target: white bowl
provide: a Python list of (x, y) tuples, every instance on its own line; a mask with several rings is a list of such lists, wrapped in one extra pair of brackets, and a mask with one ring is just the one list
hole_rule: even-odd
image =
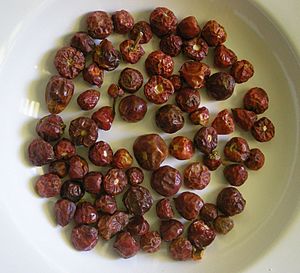
[[(233, 273), (243, 271), (264, 256), (282, 237), (296, 214), (299, 203), (299, 102), (300, 81), (299, 76), (299, 58), (295, 55), (286, 38), (269, 18), (253, 1), (218, 1), (214, 0), (168, 1), (132, 1), (128, 0), (102, 1), (91, 0), (81, 1), (42, 1), (26, 0), (14, 9), (15, 17), (5, 14), (8, 29), (15, 25), (9, 39), (3, 45), (0, 52), (1, 110), (4, 126), (1, 133), (2, 173), (0, 197), (0, 215), (6, 219), (3, 228), (6, 252), (9, 260), (6, 264), (12, 264), (13, 268), (21, 271), (24, 265), (32, 272), (115, 272), (119, 270), (123, 272), (180, 272)], [(261, 116), (267, 116), (274, 122), (276, 129), (275, 139), (267, 143), (258, 143), (249, 134), (237, 129), (233, 135), (239, 135), (247, 138), (251, 147), (259, 147), (266, 155), (266, 164), (259, 172), (249, 171), (248, 181), (239, 188), (247, 201), (246, 210), (241, 214), (234, 217), (235, 227), (227, 236), (219, 236), (213, 244), (208, 247), (202, 262), (176, 262), (169, 258), (166, 245), (162, 245), (162, 250), (152, 255), (141, 253), (128, 260), (121, 259), (114, 253), (111, 244), (100, 241), (93, 251), (84, 253), (74, 250), (70, 243), (70, 228), (61, 229), (54, 224), (52, 209), (55, 199), (45, 200), (38, 197), (34, 190), (35, 178), (44, 171), (29, 165), (26, 158), (27, 145), (35, 135), (35, 126), (37, 119), (47, 114), (44, 98), (44, 91), (48, 78), (55, 73), (53, 58), (56, 50), (68, 42), (73, 32), (84, 29), (84, 19), (87, 12), (95, 10), (104, 10), (110, 12), (121, 9), (130, 10), (136, 21), (148, 18), (151, 10), (158, 6), (168, 6), (180, 19), (189, 15), (195, 15), (202, 27), (208, 19), (215, 19), (225, 26), (228, 36), (226, 45), (235, 51), (240, 59), (248, 59), (255, 66), (255, 76), (246, 83), (237, 86), (234, 94), (230, 99), (220, 102), (212, 101), (206, 94), (205, 90), (201, 90), (202, 104), (208, 106), (213, 116), (222, 109), (242, 106), (242, 97), (250, 87), (259, 86), (267, 90), (270, 100), (270, 108)], [(144, 121), (134, 124), (128, 124), (117, 118), (111, 131), (101, 132), (99, 138), (109, 142), (115, 151), (120, 146), (130, 149), (135, 137), (144, 133), (159, 132), (169, 142), (173, 136), (163, 134), (156, 128), (153, 117), (158, 106), (151, 105)], [(211, 183), (205, 190), (196, 192), (206, 201), (214, 202), (218, 191), (227, 185), (220, 169), (213, 174)], [(76, 93), (72, 103), (62, 115), (67, 123), (74, 117), (82, 114), (88, 116), (92, 112), (82, 113), (76, 105), (76, 97), (82, 91), (88, 88), (86, 84), (76, 81)], [(106, 73), (104, 85), (101, 89), (102, 95), (98, 107), (111, 103), (105, 93), (110, 81), (117, 81), (119, 72), (126, 64), (122, 64), (116, 72)], [(192, 138), (198, 127), (186, 124), (185, 128), (174, 135), (186, 135)], [(169, 158), (165, 163), (175, 165), (181, 170), (187, 164)], [(15, 250), (18, 257), (25, 256), (19, 266), (11, 258)], [(156, 38), (145, 48), (148, 52), (158, 47)], [(148, 217), (155, 229), (157, 225), (153, 208)], [(125, 39), (125, 36), (113, 35), (112, 40), (116, 44)], [(177, 71), (183, 58), (175, 58)], [(140, 69), (145, 72), (143, 66), (145, 55), (139, 65)], [(230, 136), (221, 138), (221, 147)], [(201, 156), (198, 152), (192, 160), (200, 160)], [(149, 173), (144, 184), (149, 184)], [(211, 58), (204, 61), (212, 65)], [(10, 272), (9, 266), (4, 272)]]

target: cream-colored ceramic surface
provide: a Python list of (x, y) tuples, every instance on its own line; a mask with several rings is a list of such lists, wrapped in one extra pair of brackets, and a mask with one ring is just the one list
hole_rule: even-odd
[[(296, 9), (299, 5), (297, 1), (290, 1), (292, 9), (288, 10), (285, 4), (277, 0), (269, 7), (269, 1), (206, 0), (174, 1), (104, 1), (88, 0), (84, 1), (30, 0), (22, 1), (12, 0), (2, 4), (0, 15), (0, 66), (1, 98), (0, 105), (3, 128), (1, 134), (1, 171), (0, 212), (1, 218), (0, 241), (1, 272), (73, 272), (145, 272), (198, 272), (215, 273), (258, 272), (299, 273), (296, 259), (300, 249), (298, 231), (300, 227), (299, 212), (299, 187), (300, 167), (299, 150), (300, 100), (299, 57), (290, 45), (296, 46), (299, 54), (299, 32), (293, 22), (300, 22)], [(81, 253), (73, 250), (69, 242), (70, 229), (62, 230), (54, 225), (51, 208), (54, 202), (40, 199), (33, 191), (34, 179), (43, 171), (39, 168), (32, 168), (26, 163), (25, 154), (26, 147), (34, 134), (36, 119), (46, 114), (43, 98), (46, 81), (55, 71), (52, 62), (55, 50), (67, 42), (73, 32), (82, 28), (84, 14), (92, 10), (101, 9), (111, 11), (123, 8), (129, 9), (137, 20), (147, 17), (155, 6), (169, 6), (181, 18), (190, 14), (196, 15), (201, 24), (212, 17), (223, 23), (228, 33), (227, 45), (235, 50), (239, 57), (251, 60), (256, 69), (255, 76), (248, 82), (237, 87), (235, 94), (226, 102), (213, 102), (202, 92), (202, 103), (210, 108), (213, 115), (224, 108), (241, 106), (241, 97), (250, 87), (261, 86), (268, 91), (271, 103), (270, 108), (265, 114), (275, 122), (277, 136), (270, 143), (262, 144), (250, 140), (251, 147), (260, 147), (265, 153), (267, 158), (265, 168), (259, 172), (250, 172), (248, 182), (240, 188), (248, 202), (244, 213), (235, 217), (235, 229), (225, 237), (219, 236), (215, 243), (208, 249), (202, 262), (175, 262), (170, 260), (165, 249), (153, 255), (140, 254), (129, 260), (118, 259), (109, 245), (102, 242), (91, 253)], [(100, 133), (100, 138), (109, 141), (115, 149), (120, 145), (130, 149), (136, 135), (157, 130), (153, 121), (156, 106), (151, 106), (144, 122), (129, 125), (117, 119), (111, 131)], [(226, 185), (219, 171), (214, 173), (212, 181), (207, 189), (198, 193), (207, 201), (214, 201), (217, 192)], [(69, 113), (63, 115), (67, 121), (80, 113), (74, 102), (69, 108)], [(101, 89), (104, 94), (110, 80), (117, 80), (119, 73), (109, 73), (106, 77), (106, 85)], [(174, 135), (184, 134), (191, 137), (196, 129), (189, 125)], [(173, 164), (182, 169), (186, 163), (168, 159), (165, 164)], [(76, 94), (88, 87), (81, 83), (77, 85)], [(103, 95), (98, 106), (108, 104), (108, 99)], [(145, 49), (151, 50), (158, 46), (156, 40)], [(119, 42), (125, 37), (115, 36), (114, 41)], [(171, 136), (162, 134), (166, 141), (170, 142)], [(239, 130), (236, 135), (247, 136)], [(200, 155), (195, 155), (194, 160), (200, 159)], [(176, 59), (178, 68), (181, 59)]]

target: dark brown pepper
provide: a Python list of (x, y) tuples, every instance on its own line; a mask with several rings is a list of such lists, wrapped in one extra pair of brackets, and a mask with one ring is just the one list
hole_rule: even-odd
[(207, 126), (208, 125), (210, 116), (209, 111), (205, 106), (203, 106), (194, 111), (190, 113), (189, 114), (190, 121), (195, 125)]
[(69, 177), (72, 179), (81, 179), (88, 173), (89, 169), (89, 167), (87, 161), (82, 157), (77, 155), (73, 155), (68, 162), (69, 164)]
[(200, 211), (200, 219), (201, 219), (206, 223), (208, 224), (212, 222), (216, 219), (218, 215), (218, 211), (216, 205), (215, 205), (211, 203), (205, 203)]
[(189, 138), (181, 136), (176, 136), (178, 137), (173, 138), (169, 146), (169, 154), (175, 157), (176, 159), (181, 160), (185, 160), (189, 159), (193, 156), (195, 151), (193, 142)]
[(144, 86), (144, 94), (147, 99), (151, 102), (155, 104), (162, 104), (167, 102), (169, 98), (174, 92), (174, 88), (172, 84), (168, 79), (164, 78), (161, 76), (152, 76)]
[(244, 138), (238, 137), (233, 137), (227, 142), (224, 148), (224, 154), (226, 158), (234, 162), (243, 162), (247, 160), (250, 154), (249, 146), (247, 142)]
[(243, 83), (249, 80), (254, 74), (254, 68), (252, 64), (249, 61), (245, 60), (241, 60), (236, 62), (232, 65), (230, 73), (233, 77), (234, 78), (236, 83)]
[(184, 119), (182, 111), (176, 106), (171, 104), (166, 104), (158, 109), (155, 115), (155, 121), (157, 126), (165, 132), (170, 134), (178, 131), (183, 128), (184, 124)]
[(210, 68), (207, 64), (196, 61), (186, 61), (181, 67), (179, 71), (181, 76), (191, 88), (199, 89), (206, 86), (206, 81), (209, 76), (211, 72)]
[(78, 76), (79, 73), (84, 69), (85, 65), (85, 58), (82, 52), (72, 47), (64, 47), (60, 49), (59, 49), (56, 54), (54, 60), (54, 65), (61, 76), (68, 79), (73, 79)]
[(86, 20), (87, 28), (89, 35), (96, 39), (103, 39), (109, 36), (113, 31), (113, 23), (111, 18), (106, 12), (102, 11), (95, 11), (90, 13), (89, 13)]
[(152, 253), (157, 252), (160, 248), (161, 242), (161, 238), (158, 232), (154, 231), (149, 231), (141, 236), (140, 241), (140, 245), (142, 250), (148, 253)]
[(211, 244), (215, 238), (216, 236), (216, 232), (201, 220), (197, 220), (193, 222), (189, 225), (188, 232), (188, 238), (189, 240), (196, 248), (201, 249)]
[(193, 60), (197, 61), (201, 61), (207, 56), (208, 52), (208, 45), (205, 41), (205, 40), (200, 37), (196, 37), (196, 38), (190, 40), (184, 41), (183, 46), (183, 51), (184, 55)]
[(112, 238), (114, 235), (123, 230), (127, 225), (129, 221), (129, 217), (127, 213), (119, 211), (117, 211), (112, 215), (108, 215), (104, 214), (99, 216), (98, 226), (99, 234), (104, 240), (108, 240)]
[(126, 172), (126, 176), (127, 174), (128, 181), (131, 186), (135, 186), (142, 183), (144, 179), (144, 174), (142, 170), (140, 168), (136, 167), (130, 167)]
[(140, 186), (131, 186), (125, 193), (123, 197), (123, 201), (126, 207), (130, 214), (135, 214), (133, 215), (141, 216), (145, 214), (151, 208), (153, 203), (153, 199), (148, 189), (144, 187)]
[(177, 27), (177, 31), (180, 36), (184, 39), (187, 40), (197, 37), (200, 33), (201, 30), (197, 20), (194, 16), (189, 16), (187, 17), (186, 17), (180, 21)]
[(101, 187), (103, 179), (103, 177), (102, 173), (94, 171), (93, 171), (86, 174), (83, 179), (83, 184), (85, 188), (86, 191), (92, 194), (98, 195), (99, 194), (100, 194), (102, 187)]
[(182, 40), (180, 36), (173, 34), (169, 34), (171, 35), (164, 36), (161, 40), (159, 46), (161, 50), (162, 51), (166, 54), (172, 57), (174, 57), (180, 54), (182, 45), (183, 44)]
[(56, 143), (53, 148), (55, 154), (55, 158), (58, 159), (68, 159), (72, 157), (72, 156), (76, 154), (76, 148), (75, 146), (69, 139), (63, 138)]
[(72, 38), (71, 39), (70, 45), (75, 48), (79, 50), (84, 54), (86, 55), (94, 50), (95, 46), (95, 43), (93, 39), (85, 32), (76, 32)]
[(229, 164), (231, 165), (227, 165), (224, 169), (223, 172), (226, 179), (231, 185), (236, 187), (240, 186), (244, 184), (248, 177), (248, 173), (244, 165), (240, 164)]
[(86, 147), (89, 147), (93, 145), (96, 141), (98, 137), (98, 129), (96, 124), (91, 118), (85, 117), (79, 117), (71, 121), (69, 128), (69, 134), (72, 141), (75, 145), (82, 145)]
[(176, 94), (176, 98), (175, 96), (176, 103), (181, 110), (188, 113), (191, 113), (198, 109), (201, 100), (200, 99), (200, 95), (199, 91), (188, 87), (186, 87), (177, 92)]
[(175, 219), (171, 219), (167, 220), (161, 221), (160, 226), (160, 232), (162, 240), (168, 242), (172, 241), (178, 238), (183, 233), (184, 229), (184, 225), (179, 221)]
[(96, 90), (92, 89), (90, 89), (81, 93), (77, 98), (77, 102), (81, 109), (84, 110), (92, 110), (97, 104), (100, 98), (100, 92)]
[(152, 30), (158, 37), (161, 37), (174, 32), (176, 31), (177, 23), (177, 19), (173, 12), (169, 9), (165, 7), (157, 7), (151, 12), (150, 17), (149, 19)]
[(161, 219), (170, 219), (174, 217), (174, 212), (172, 208), (170, 200), (166, 198), (164, 198), (160, 200), (156, 203), (156, 212), (157, 216)]
[(180, 76), (176, 74), (171, 75), (168, 79), (171, 81), (171, 82), (173, 86), (175, 91), (178, 91), (182, 89), (183, 84), (182, 80)]
[(133, 68), (129, 68), (127, 67), (121, 71), (118, 83), (122, 89), (123, 88), (126, 91), (130, 93), (134, 93), (138, 91), (141, 87), (143, 84), (143, 77), (142, 73), (138, 70)]
[(172, 241), (169, 247), (170, 252), (171, 256), (174, 260), (179, 260), (183, 261), (184, 260), (188, 260), (192, 258), (193, 248), (193, 247), (190, 241), (189, 241), (183, 237), (178, 237), (178, 238)]
[(129, 168), (132, 164), (133, 163), (133, 159), (128, 150), (121, 148), (116, 151), (113, 156), (113, 163), (114, 167), (121, 169), (125, 169)]
[(54, 174), (58, 175), (61, 178), (65, 177), (68, 174), (69, 166), (67, 162), (63, 160), (58, 160), (51, 162), (48, 167), (48, 172)]
[(123, 232), (118, 234), (115, 241), (113, 246), (122, 257), (126, 259), (136, 255), (140, 248), (139, 244), (129, 232)]
[(233, 108), (235, 109), (231, 109), (233, 116), (234, 119), (237, 125), (243, 129), (243, 130), (248, 131), (252, 128), (254, 123), (257, 119), (257, 115), (254, 112), (246, 110), (242, 108)]
[(214, 222), (214, 228), (216, 232), (224, 235), (226, 234), (233, 229), (234, 225), (233, 219), (232, 218), (228, 216), (221, 215), (217, 217)]
[(260, 114), (264, 112), (268, 109), (269, 103), (269, 99), (267, 94), (266, 91), (261, 88), (257, 87), (254, 87), (247, 91), (247, 92), (244, 97), (243, 101), (244, 105), (244, 108), (250, 111), (252, 111), (256, 113), (256, 114)]
[(128, 11), (124, 10), (118, 10), (120, 11), (116, 11), (112, 16), (113, 23), (114, 25), (114, 31), (117, 33), (121, 34), (125, 34), (127, 33), (133, 28), (134, 24), (134, 20), (132, 16)]
[(75, 248), (76, 249), (80, 251), (88, 251), (94, 248), (98, 241), (98, 232), (96, 228), (86, 225), (81, 225), (73, 228), (71, 235), (71, 239), (72, 243)]
[(206, 84), (207, 90), (210, 96), (217, 100), (225, 100), (229, 98), (233, 93), (235, 85), (235, 81), (234, 79), (229, 73), (225, 72), (217, 72), (209, 77)]
[(117, 85), (113, 83), (108, 87), (108, 88), (107, 92), (110, 97), (114, 98), (114, 99), (118, 97), (122, 97), (124, 94), (125, 93), (123, 89)]
[(39, 136), (43, 139), (48, 142), (53, 141), (60, 139), (64, 132), (64, 130), (66, 126), (63, 121), (63, 120), (60, 116), (53, 114), (51, 114), (44, 117), (39, 120), (36, 126), (36, 131)]
[(60, 194), (62, 198), (69, 200), (75, 203), (79, 201), (84, 195), (85, 194), (85, 190), (81, 181), (69, 180), (68, 180), (64, 182), (61, 188)]
[(77, 204), (76, 211), (74, 217), (75, 223), (79, 225), (84, 224), (92, 224), (96, 223), (98, 219), (98, 215), (96, 210), (94, 206), (91, 203), (87, 202), (82, 202)]
[(214, 65), (219, 68), (227, 68), (234, 64), (237, 60), (237, 57), (235, 53), (224, 45), (219, 45), (215, 48), (214, 53)]
[(94, 205), (97, 211), (99, 211), (103, 213), (112, 215), (113, 214), (117, 211), (117, 203), (115, 197), (114, 197), (110, 195), (104, 194), (105, 195), (101, 195), (98, 199), (97, 198)]
[(58, 199), (54, 206), (54, 211), (55, 217), (57, 224), (63, 227), (69, 224), (73, 218), (75, 213), (76, 208), (76, 204), (73, 202), (66, 199)]
[(246, 204), (246, 200), (245, 200), (240, 192), (235, 188), (231, 187), (227, 187), (222, 190), (218, 195), (217, 200), (217, 206), (219, 210), (223, 213), (228, 216), (232, 216), (241, 213), (244, 209)]
[(136, 40), (140, 35), (141, 37), (139, 41), (140, 44), (145, 44), (149, 42), (152, 38), (153, 35), (152, 32), (151, 28), (148, 22), (144, 21), (139, 21), (134, 25), (129, 34), (131, 40)]
[(127, 231), (129, 231), (132, 236), (141, 236), (145, 234), (149, 231), (150, 226), (146, 219), (142, 216), (135, 216), (131, 218), (127, 226)]
[(183, 192), (177, 196), (174, 200), (175, 202), (175, 206), (177, 210), (181, 216), (188, 220), (192, 220), (198, 217), (200, 211), (203, 206), (204, 202), (203, 201), (197, 194), (190, 192)]
[(90, 147), (89, 152), (89, 158), (92, 163), (97, 166), (108, 166), (112, 163), (113, 157), (113, 152), (109, 144), (103, 141), (99, 141)]
[(174, 168), (170, 166), (166, 165), (159, 168), (152, 173), (151, 180), (151, 186), (155, 191), (164, 196), (168, 197), (173, 195), (177, 193), (179, 190), (182, 184), (182, 177), (179, 171)]
[(101, 68), (95, 63), (92, 63), (86, 67), (83, 71), (83, 78), (84, 80), (92, 85), (95, 85), (99, 87), (99, 88), (102, 86), (104, 78), (104, 70)]
[(56, 75), (50, 78), (48, 82), (46, 87), (45, 98), (47, 106), (49, 112), (53, 114), (57, 114), (61, 112), (66, 108), (70, 101), (73, 95), (74, 91), (74, 85), (71, 80), (63, 78), (63, 77)]
[(103, 184), (105, 192), (113, 196), (117, 195), (123, 192), (128, 183), (128, 181), (126, 175), (124, 171), (120, 169), (113, 168), (109, 170), (108, 171), (104, 177)]
[(96, 124), (99, 129), (107, 131), (110, 130), (111, 127), (114, 120), (115, 114), (113, 107), (109, 106), (103, 106), (92, 114), (92, 118)]
[(171, 56), (170, 56), (166, 54), (162, 51), (161, 50), (157, 50), (152, 52), (151, 52), (146, 59), (145, 64), (146, 69), (149, 75), (151, 76), (155, 75), (159, 75), (166, 78), (170, 77), (172, 75), (174, 68), (174, 62)]
[(217, 147), (218, 139), (217, 131), (212, 127), (201, 127), (197, 132), (194, 137), (194, 141), (195, 147), (199, 149), (202, 153), (207, 154), (209, 154)]
[(145, 100), (135, 95), (130, 95), (123, 98), (122, 99), (119, 104), (119, 112), (122, 119), (128, 122), (137, 122), (142, 120), (146, 114), (147, 112), (147, 104)]
[(28, 158), (31, 163), (35, 166), (40, 166), (45, 165), (51, 162), (55, 159), (55, 157), (52, 145), (47, 142), (43, 140), (38, 138), (39, 139), (35, 139), (29, 144), (28, 149)]
[(203, 162), (205, 166), (207, 166), (210, 171), (214, 171), (215, 170), (222, 164), (222, 160), (220, 154), (215, 150), (209, 154), (205, 154), (203, 157)]
[(275, 127), (271, 120), (266, 117), (262, 117), (254, 123), (252, 128), (251, 129), (251, 133), (256, 140), (260, 142), (267, 142), (271, 140), (274, 137), (275, 133)]
[(135, 157), (141, 167), (147, 170), (155, 170), (159, 168), (161, 164), (166, 158), (168, 154), (168, 148), (165, 142), (159, 135), (155, 134), (149, 134), (143, 135), (138, 137), (135, 141), (133, 145), (133, 149)]
[[(138, 185), (145, 179), (142, 170), (136, 167), (130, 168), (133, 162), (133, 158), (126, 149), (119, 149), (114, 155), (109, 144), (102, 141), (96, 143), (98, 136), (98, 129), (109, 130), (114, 119), (117, 98), (123, 96), (124, 90), (130, 93), (138, 91), (143, 84), (143, 75), (137, 70), (128, 67), (122, 71), (119, 82), (120, 87), (113, 83), (107, 92), (113, 99), (113, 107), (107, 106), (101, 108), (93, 114), (93, 118), (80, 117), (71, 121), (69, 131), (70, 139), (61, 139), (65, 128), (63, 121), (57, 114), (64, 110), (69, 103), (74, 93), (74, 85), (69, 79), (74, 79), (82, 70), (84, 79), (92, 85), (102, 86), (104, 73), (103, 69), (110, 70), (116, 69), (120, 62), (121, 55), (106, 38), (114, 30), (121, 35), (130, 32), (130, 39), (119, 44), (124, 61), (135, 64), (145, 52), (140, 44), (148, 42), (152, 37), (151, 27), (157, 36), (161, 37), (160, 50), (150, 53), (146, 60), (146, 70), (151, 77), (144, 87), (145, 96), (151, 102), (157, 104), (165, 104), (176, 89), (176, 102), (181, 110), (189, 113), (191, 121), (196, 125), (208, 126), (209, 113), (206, 107), (199, 108), (200, 100), (199, 88), (207, 87), (208, 93), (217, 100), (224, 100), (232, 95), (236, 83), (247, 82), (254, 74), (253, 64), (245, 60), (238, 61), (234, 52), (223, 45), (227, 37), (224, 27), (212, 19), (205, 25), (202, 32), (195, 17), (191, 16), (184, 18), (177, 27), (177, 20), (173, 12), (167, 8), (157, 7), (150, 15), (150, 25), (143, 20), (134, 26), (134, 20), (130, 13), (124, 10), (116, 11), (112, 17), (102, 10), (89, 13), (86, 20), (88, 33), (79, 31), (72, 37), (71, 44), (58, 50), (55, 57), (54, 64), (60, 75), (51, 78), (46, 87), (46, 103), (51, 114), (41, 119), (37, 125), (36, 132), (43, 139), (34, 139), (28, 148), (29, 159), (36, 166), (49, 164), (48, 173), (40, 177), (36, 184), (37, 193), (43, 197), (52, 197), (60, 193), (62, 198), (55, 203), (54, 211), (57, 223), (63, 227), (74, 219), (76, 226), (72, 229), (71, 239), (73, 246), (78, 250), (85, 251), (94, 248), (98, 240), (98, 230), (88, 225), (98, 223), (99, 234), (106, 240), (117, 234), (114, 247), (122, 257), (129, 258), (136, 254), (140, 248), (149, 253), (155, 252), (160, 248), (161, 240), (170, 241), (170, 254), (175, 260), (201, 259), (204, 248), (214, 240), (216, 233), (227, 234), (233, 227), (233, 220), (229, 217), (240, 213), (244, 210), (246, 202), (242, 195), (236, 188), (230, 187), (223, 189), (219, 194), (215, 205), (209, 203), (205, 204), (197, 194), (190, 192), (181, 192), (174, 200), (175, 206), (180, 215), (188, 220), (192, 220), (188, 230), (188, 240), (181, 236), (185, 226), (174, 218), (174, 213), (169, 199), (163, 198), (156, 204), (157, 217), (168, 220), (161, 223), (161, 235), (155, 231), (149, 231), (149, 223), (141, 216), (150, 209), (153, 203), (153, 199), (148, 189)], [(234, 132), (234, 124), (230, 113), (225, 109), (219, 113), (210, 127), (203, 127), (196, 134), (194, 140), (195, 145), (204, 155), (203, 161), (208, 167), (199, 163), (190, 164), (184, 171), (184, 181), (187, 187), (199, 190), (204, 189), (210, 181), (210, 170), (214, 170), (223, 162), (215, 150), (218, 140), (217, 134), (228, 134)], [(152, 171), (151, 184), (152, 188), (163, 196), (170, 196), (178, 192), (183, 180), (179, 171), (169, 166), (159, 167), (169, 154), (166, 144), (159, 135), (149, 134), (137, 138), (133, 146), (134, 154), (139, 164), (144, 168)], [(241, 128), (251, 132), (255, 139), (261, 142), (269, 141), (274, 137), (275, 129), (272, 121), (265, 117), (258, 120), (256, 114), (261, 113), (268, 109), (269, 101), (267, 94), (263, 89), (256, 87), (249, 90), (244, 98), (244, 108), (232, 108), (234, 119)], [(241, 186), (248, 177), (246, 167), (252, 170), (258, 170), (263, 166), (265, 158), (259, 149), (250, 150), (246, 140), (236, 136), (227, 142), (224, 149), (225, 158), (238, 163), (228, 165), (225, 161), (224, 176), (232, 186)], [(127, 121), (138, 121), (144, 118), (148, 107), (145, 101), (137, 105), (133, 95), (122, 99), (119, 105), (120, 116)], [(162, 113), (162, 109), (174, 108), (174, 105), (164, 105), (156, 114), (156, 124), (166, 132), (173, 133), (184, 127), (184, 115), (178, 115), (178, 122), (172, 113)], [(187, 138), (179, 136), (172, 140), (169, 153), (182, 160), (191, 158), (195, 152), (193, 142)], [(90, 110), (95, 107), (100, 97), (100, 92), (91, 89), (79, 95), (77, 102), (82, 110)], [(88, 162), (76, 153), (75, 145), (83, 145), (89, 148), (89, 156), (94, 165), (115, 167), (108, 170), (104, 178), (100, 172), (89, 172)], [(231, 75), (225, 72), (219, 72), (209, 77), (211, 72), (209, 66), (200, 62), (208, 53), (208, 46), (215, 46), (214, 65), (220, 68), (231, 68)], [(185, 62), (180, 69), (180, 76), (173, 74), (174, 62), (171, 56), (177, 56), (182, 50), (188, 58), (195, 60)], [(115, 196), (125, 190), (129, 180), (131, 184), (123, 197), (127, 213), (118, 211)], [(85, 191), (97, 196), (87, 196), (96, 199), (95, 206), (88, 202), (76, 203), (84, 196)], [(93, 63), (85, 68), (86, 56), (93, 53)], [(63, 183), (60, 179), (68, 174), (71, 178)], [(129, 214), (135, 215), (128, 228)], [(102, 40), (97, 47), (93, 38)], [(53, 147), (49, 142), (59, 140)], [(218, 216), (218, 210), (225, 215)], [(141, 236), (139, 243), (135, 236)], [(138, 109), (142, 103), (142, 110)]]
[(96, 45), (93, 56), (93, 61), (101, 68), (105, 70), (110, 71), (114, 70), (119, 66), (121, 58), (120, 53), (115, 49), (113, 45), (109, 40), (105, 39), (101, 41), (101, 42), (97, 47)]
[(213, 121), (211, 126), (215, 128), (219, 136), (220, 135), (225, 135), (233, 133), (235, 129), (235, 126), (232, 115), (231, 114), (227, 109), (223, 109), (225, 110), (220, 111), (217, 115)]
[(135, 41), (133, 40), (126, 40), (122, 42), (119, 46), (122, 57), (124, 61), (129, 63), (133, 64), (137, 63), (140, 59), (145, 53), (144, 49), (143, 48), (140, 44), (139, 42), (142, 37), (142, 34), (140, 34)]
[(211, 20), (207, 22), (203, 28), (201, 34), (204, 39), (205, 39), (209, 46), (216, 46), (225, 42), (227, 37), (227, 34), (223, 26), (218, 23), (218, 22), (214, 20)]
[(62, 184), (60, 177), (54, 174), (49, 173), (47, 174), (41, 175), (36, 182), (35, 187), (37, 192), (40, 197), (47, 197), (45, 198), (53, 197), (59, 194)]
[(211, 176), (210, 172), (206, 166), (201, 164), (201, 163), (196, 162), (188, 165), (184, 170), (184, 183), (186, 187), (192, 189), (201, 190), (207, 187), (210, 182)]
[(247, 168), (251, 169), (252, 170), (258, 170), (263, 167), (265, 161), (265, 157), (261, 150), (257, 149), (259, 148), (253, 148), (255, 149), (251, 149), (250, 152), (249, 158), (244, 162)]

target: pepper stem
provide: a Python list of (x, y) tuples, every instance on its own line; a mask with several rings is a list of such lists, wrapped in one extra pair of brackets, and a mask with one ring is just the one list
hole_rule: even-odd
[(115, 111), (117, 100), (118, 97), (114, 97), (116, 98), (113, 98), (113, 115), (115, 118), (115, 114), (116, 112)]
[(143, 37), (143, 32), (140, 31), (134, 43), (133, 48), (135, 50), (136, 50), (142, 37)]

